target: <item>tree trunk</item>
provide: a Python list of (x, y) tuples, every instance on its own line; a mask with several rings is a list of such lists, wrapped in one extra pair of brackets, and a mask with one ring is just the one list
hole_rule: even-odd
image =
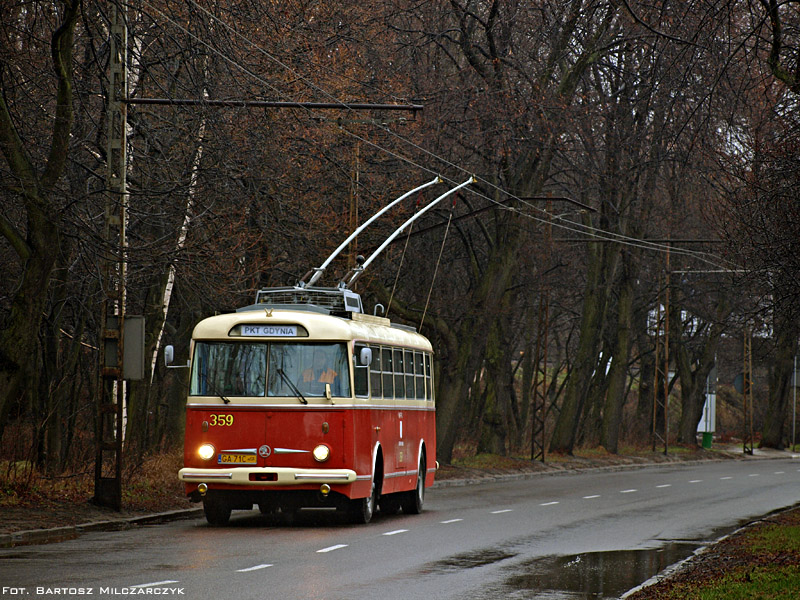
[(55, 115), (52, 128), (51, 145), (46, 165), (39, 176), (17, 132), (16, 128), (3, 94), (0, 94), (0, 147), (17, 182), (27, 216), (27, 232), (24, 238), (7, 219), (0, 218), (0, 231), (17, 253), (23, 264), (21, 279), (12, 300), (10, 312), (2, 325), (0, 337), (0, 438), (3, 432), (11, 406), (26, 393), (30, 393), (30, 382), (35, 380), (38, 365), (32, 363), (32, 357), (38, 356), (37, 345), (39, 331), (47, 303), (47, 294), (58, 249), (60, 245), (59, 210), (51, 198), (54, 187), (63, 174), (68, 156), (73, 117), (72, 54), (74, 31), (80, 8), (79, 0), (66, 1), (61, 25), (53, 34), (51, 41), (52, 61), (58, 80)]
[(779, 315), (774, 322), (776, 339), (775, 354), (775, 359), (769, 375), (769, 401), (762, 431), (762, 437), (759, 446), (768, 448), (783, 449), (786, 445), (786, 431), (787, 413), (790, 403), (793, 381), (794, 357), (798, 349), (797, 341), (800, 334), (800, 327), (797, 319), (790, 316)]
[(602, 285), (603, 277), (603, 253), (598, 244), (588, 244), (589, 261), (578, 345), (571, 375), (566, 388), (564, 400), (553, 431), (549, 451), (559, 453), (572, 453), (577, 437), (580, 420), (596, 363), (597, 353), (602, 337), (602, 318), (605, 307), (605, 290)]
[(633, 282), (630, 277), (625, 276), (620, 288), (617, 312), (617, 332), (604, 408), (600, 443), (609, 452), (614, 454), (618, 453), (619, 436), (627, 387), (628, 361), (630, 354), (632, 313), (633, 309)]

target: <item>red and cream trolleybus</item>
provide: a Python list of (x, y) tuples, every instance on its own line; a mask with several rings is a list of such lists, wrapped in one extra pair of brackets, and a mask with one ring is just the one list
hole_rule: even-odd
[(333, 259), (365, 228), (394, 206), (426, 188), (443, 182), (438, 176), (395, 199), (356, 229), (326, 260), (293, 287), (261, 289), (254, 304), (231, 314), (214, 316), (201, 321), (194, 330), (191, 349), (191, 381), (186, 413), (184, 468), (178, 473), (191, 500), (203, 501), (205, 514), (210, 524), (226, 524), (233, 509), (251, 509), (255, 504), (264, 512), (292, 512), (305, 507), (331, 507), (348, 512), (355, 522), (367, 523), (378, 506), (385, 513), (420, 513), (426, 486), (432, 485), (435, 473), (435, 409), (431, 343), (412, 328), (391, 323), (388, 319), (364, 314), (361, 299), (351, 288), (367, 266), (407, 227), (442, 200), (475, 181), (473, 177), (434, 199), (391, 234), (369, 259), (360, 258), (359, 264), (334, 289), (313, 286)]
[(232, 510), (259, 507), (262, 512), (291, 512), (306, 507), (331, 507), (347, 512), (355, 522), (367, 523), (375, 511), (419, 513), (423, 506), (425, 487), (433, 484), (435, 469), (435, 410), (431, 343), (411, 328), (391, 323), (388, 319), (363, 313), (359, 295), (342, 288), (286, 287), (259, 291), (254, 305), (203, 320), (194, 329), (191, 345), (191, 377), (186, 412), (184, 466), (178, 474), (191, 500), (202, 501), (208, 522), (216, 526), (228, 522)]

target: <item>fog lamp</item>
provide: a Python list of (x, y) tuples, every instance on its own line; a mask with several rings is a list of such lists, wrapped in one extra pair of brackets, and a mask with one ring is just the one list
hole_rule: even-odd
[(208, 460), (214, 457), (216, 451), (213, 445), (209, 444), (202, 444), (198, 449), (198, 454), (202, 460)]
[(330, 456), (330, 448), (326, 445), (322, 444), (315, 447), (312, 453), (315, 460), (319, 462), (324, 462), (328, 460)]

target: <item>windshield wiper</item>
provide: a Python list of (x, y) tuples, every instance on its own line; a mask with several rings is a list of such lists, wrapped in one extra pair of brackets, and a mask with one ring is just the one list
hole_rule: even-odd
[(283, 380), (290, 388), (297, 397), (304, 405), (308, 404), (308, 401), (297, 387), (289, 378), (285, 373), (282, 368), (277, 368), (276, 370)]
[(230, 400), (222, 394), (218, 390), (215, 385), (210, 379), (206, 379), (206, 383), (211, 389), (211, 391), (221, 399), (222, 399), (225, 404), (229, 404)]

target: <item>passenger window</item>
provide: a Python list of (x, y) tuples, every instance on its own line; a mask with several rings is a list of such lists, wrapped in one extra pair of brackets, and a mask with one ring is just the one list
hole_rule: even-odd
[(370, 374), (371, 392), (373, 398), (379, 398), (382, 396), (381, 351), (380, 347), (373, 347), (373, 359), (370, 368)]
[(394, 399), (393, 375), (392, 371), (393, 367), (392, 354), (392, 350), (388, 348), (382, 348), (382, 370), (383, 392), (383, 397), (386, 399)]
[(426, 389), (424, 369), (424, 361), (423, 354), (415, 351), (414, 356), (416, 391), (416, 398), (419, 400), (425, 400), (426, 394)]
[(397, 399), (401, 399), (405, 398), (404, 372), (403, 367), (403, 351), (399, 349), (394, 349), (393, 354), (394, 364), (393, 362), (395, 397)]
[(408, 399), (415, 399), (414, 364), (413, 351), (406, 350), (404, 353), (404, 361), (405, 383), (406, 395)]
[(434, 391), (432, 379), (432, 372), (431, 357), (428, 353), (425, 356), (425, 378), (426, 384), (427, 398), (430, 402), (434, 400)]

